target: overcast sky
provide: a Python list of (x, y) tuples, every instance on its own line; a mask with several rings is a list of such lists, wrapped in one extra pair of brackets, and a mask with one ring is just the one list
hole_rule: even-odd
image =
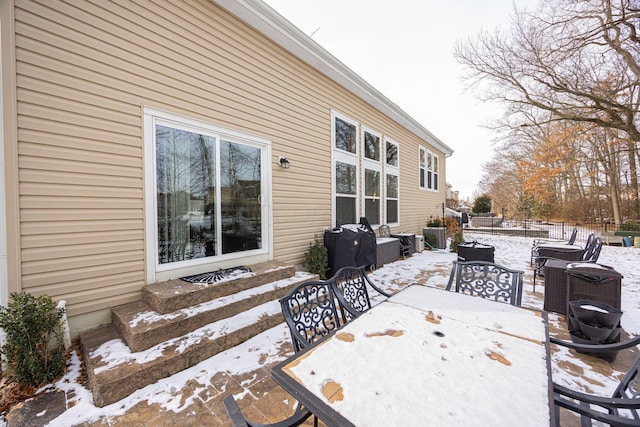
[(493, 31), (498, 26), (507, 27), (514, 7), (532, 9), (537, 4), (536, 0), (344, 0), (264, 0), (268, 4), (381, 92), (454, 150), (454, 154), (447, 159), (447, 180), (463, 199), (472, 197), (482, 176), (481, 165), (492, 157), (494, 135), (482, 125), (500, 113), (500, 107), (480, 102), (469, 92), (465, 92), (461, 78), (463, 69), (455, 60), (452, 52), (457, 41), (473, 37), (482, 29)]

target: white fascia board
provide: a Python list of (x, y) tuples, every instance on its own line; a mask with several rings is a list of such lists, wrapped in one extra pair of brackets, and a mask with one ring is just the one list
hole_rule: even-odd
[(433, 147), (442, 151), (448, 157), (453, 153), (453, 149), (448, 146), (429, 131), (423, 126), (349, 68), (269, 6), (260, 0), (211, 0), (225, 9), (297, 57), (350, 91), (372, 106), (427, 142)]

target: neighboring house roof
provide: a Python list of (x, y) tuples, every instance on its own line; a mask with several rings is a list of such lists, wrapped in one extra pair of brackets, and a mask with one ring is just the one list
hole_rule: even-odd
[(435, 148), (442, 151), (447, 157), (452, 154), (453, 150), (429, 131), (423, 126), (326, 50), (266, 4), (259, 0), (211, 0), (217, 4), (227, 10), (312, 67), (354, 93), (362, 99), (392, 119), (405, 128), (431, 144)]

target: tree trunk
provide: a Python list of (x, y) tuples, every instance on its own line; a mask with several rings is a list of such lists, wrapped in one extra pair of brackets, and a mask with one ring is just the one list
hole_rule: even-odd
[(629, 139), (627, 141), (631, 184), (631, 188), (629, 192), (631, 199), (629, 217), (636, 219), (640, 217), (640, 204), (638, 176), (637, 168), (636, 155), (637, 151), (636, 144), (633, 140)]

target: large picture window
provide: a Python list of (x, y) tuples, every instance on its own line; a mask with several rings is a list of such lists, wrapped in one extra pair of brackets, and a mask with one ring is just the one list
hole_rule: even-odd
[(262, 251), (268, 234), (265, 228), (267, 211), (263, 207), (262, 199), (265, 191), (264, 164), (268, 158), (266, 141), (213, 127), (206, 124), (156, 112), (157, 115), (145, 114), (145, 129), (148, 134), (149, 152), (153, 158), (153, 177), (148, 178), (147, 183), (153, 182), (154, 193), (147, 192), (155, 206), (147, 205), (156, 215), (147, 217), (156, 233), (149, 237), (155, 244), (156, 264), (157, 269), (179, 268), (242, 252)]

